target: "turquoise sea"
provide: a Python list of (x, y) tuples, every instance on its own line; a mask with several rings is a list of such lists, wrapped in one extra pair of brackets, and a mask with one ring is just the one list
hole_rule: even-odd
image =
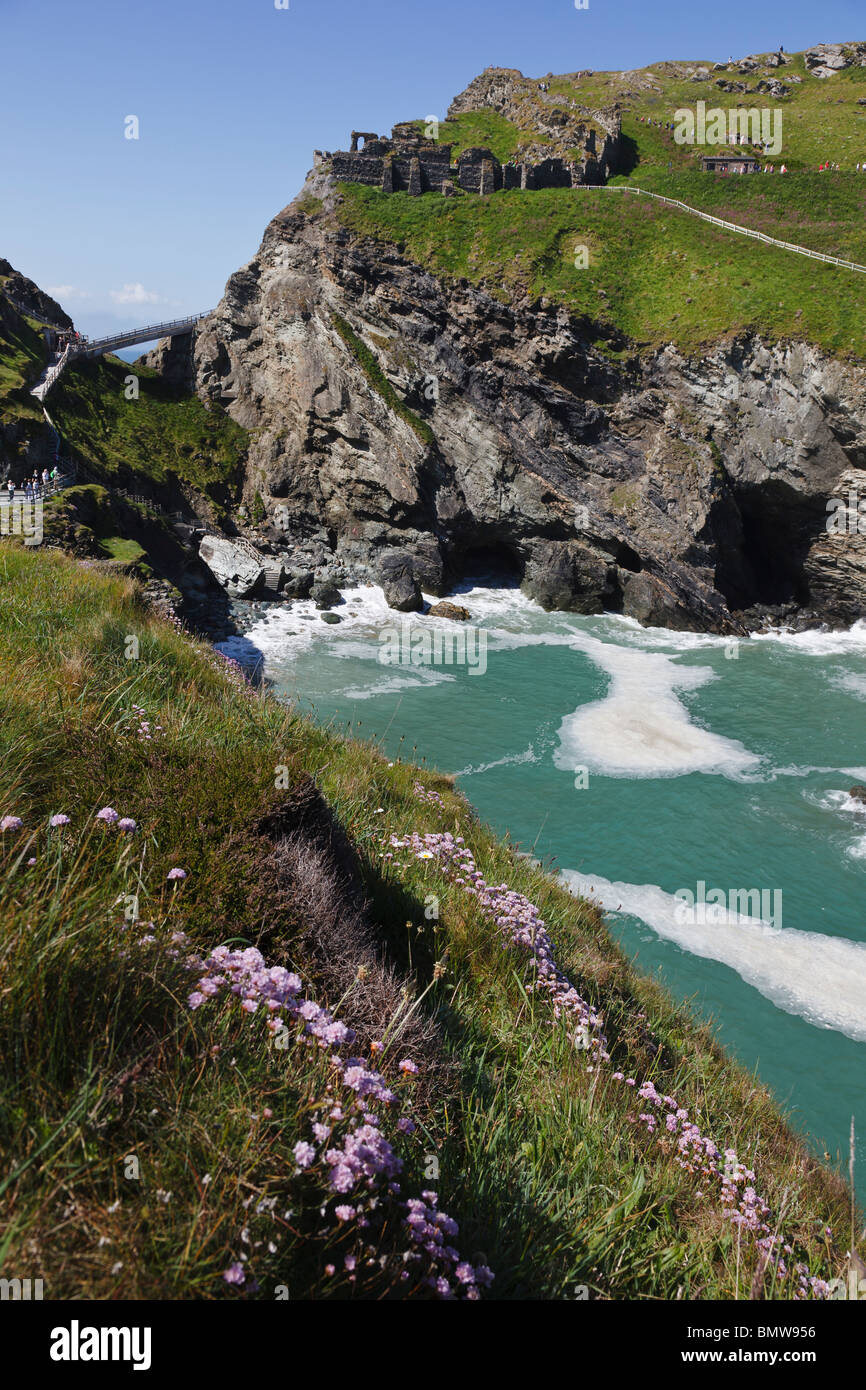
[[(278, 694), (313, 709), (317, 717), (378, 741), (385, 752), (421, 760), (453, 775), (483, 817), (541, 859), (554, 860), (570, 887), (592, 895), (605, 907), (612, 933), (645, 973), (659, 975), (671, 993), (716, 1023), (721, 1043), (765, 1081), (816, 1149), (847, 1165), (850, 1117), (857, 1117), (858, 1191), (866, 1198), (866, 807), (847, 795), (852, 785), (866, 781), (866, 623), (842, 633), (780, 634), (738, 641), (641, 627), (629, 619), (546, 613), (516, 590), (475, 586), (456, 596), (473, 614), (467, 649), (471, 664), (441, 664), (459, 624), (393, 614), (375, 587), (345, 591), (340, 625), (327, 626), (309, 603), (269, 608), (246, 636), (219, 645), (244, 661), (259, 654)], [(422, 651), (420, 632), (440, 632), (443, 650)], [(711, 905), (687, 910), (703, 894)]]

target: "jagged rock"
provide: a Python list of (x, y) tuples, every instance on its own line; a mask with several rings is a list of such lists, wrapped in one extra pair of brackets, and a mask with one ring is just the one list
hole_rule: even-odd
[(339, 589), (335, 583), (327, 578), (313, 583), (310, 593), (310, 597), (318, 610), (328, 610), (343, 600)]
[(854, 800), (861, 803), (866, 807), (866, 786), (861, 784), (857, 784), (850, 789), (848, 795)]
[(283, 592), (286, 597), (301, 599), (309, 597), (314, 583), (314, 572), (306, 570), (284, 569), (284, 576)]
[(446, 601), (440, 601), (429, 609), (428, 616), (445, 618), (455, 621), (468, 621), (471, 617), (469, 610), (462, 606)]
[(411, 556), (407, 552), (396, 551), (385, 554), (380, 560), (379, 575), (386, 601), (391, 608), (401, 612), (419, 611), (423, 605), (420, 585), (416, 576)]
[(73, 321), (65, 312), (57, 301), (43, 291), (31, 280), (13, 268), (7, 260), (0, 258), (0, 276), (8, 277), (3, 288), (10, 298), (22, 304), (34, 314), (37, 318), (41, 318), (58, 327), (69, 329), (73, 327)]
[[(229, 280), (224, 298), (195, 340), (196, 389), (253, 432), (246, 467), (270, 511), (277, 496), (285, 512), (278, 557), (286, 570), (350, 575), (352, 583), (382, 582), (393, 606), (418, 609), (420, 593), (443, 594), (465, 575), (501, 567), (547, 605), (585, 612), (607, 609), (670, 626), (721, 632), (742, 630), (739, 610), (790, 602), (830, 623), (848, 623), (866, 614), (866, 571), (856, 547), (826, 540), (826, 504), (848, 471), (866, 464), (866, 370), (803, 343), (768, 344), (744, 334), (689, 357), (670, 346), (620, 362), (594, 348), (595, 329), (553, 303), (524, 298), (508, 304), (466, 281), (440, 281), (393, 248), (349, 232), (334, 216), (339, 188), (320, 167), (304, 190), (323, 205), (313, 218), (292, 203), (267, 227), (258, 256)], [(374, 355), (395, 392), (433, 432), (432, 444), (388, 405), (333, 325), (338, 313)], [(287, 575), (282, 593), (302, 593), (296, 572)], [(427, 397), (418, 380), (436, 384)]]
[(246, 549), (223, 537), (207, 534), (202, 540), (199, 547), (199, 556), (221, 586), (234, 598), (244, 598), (255, 592), (261, 584), (264, 571), (263, 565)]

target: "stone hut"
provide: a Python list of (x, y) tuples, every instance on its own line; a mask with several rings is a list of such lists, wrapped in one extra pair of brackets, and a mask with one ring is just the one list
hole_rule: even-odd
[(703, 171), (724, 175), (730, 174), (758, 173), (760, 166), (758, 160), (750, 156), (738, 155), (717, 155), (715, 156), (702, 156), (701, 161), (701, 167)]

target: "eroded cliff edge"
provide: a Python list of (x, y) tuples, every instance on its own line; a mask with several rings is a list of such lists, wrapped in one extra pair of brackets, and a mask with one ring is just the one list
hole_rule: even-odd
[(396, 606), (413, 607), (418, 589), (442, 594), (464, 575), (494, 569), (510, 574), (546, 606), (582, 612), (618, 611), (649, 624), (720, 632), (745, 630), (761, 606), (844, 625), (866, 614), (866, 540), (855, 531), (827, 532), (828, 502), (866, 489), (866, 372), (804, 343), (765, 343), (752, 337), (719, 343), (702, 358), (682, 356), (674, 347), (632, 355), (623, 341), (598, 348), (600, 327), (543, 300), (505, 303), (465, 280), (440, 280), (387, 245), (351, 233), (337, 217), (341, 191), (326, 173), (315, 170), (299, 197), (270, 222), (256, 257), (231, 277), (220, 305), (196, 337), (161, 346), (148, 361), (223, 407), (252, 434), (243, 490), (253, 539), (267, 560), (270, 590), (291, 593), (305, 573), (337, 582), (382, 581)]

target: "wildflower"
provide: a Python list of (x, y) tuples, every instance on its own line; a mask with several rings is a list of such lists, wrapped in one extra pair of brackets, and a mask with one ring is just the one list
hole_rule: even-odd
[(273, 1113), (272, 1108), (266, 1107), (263, 1110), (263, 1118), (268, 1119), (272, 1118)]
[(11, 831), (21, 829), (23, 825), (21, 818), (13, 815), (7, 815), (0, 820), (0, 832)]
[(299, 1141), (295, 1146), (293, 1151), (296, 1162), (299, 1168), (305, 1169), (312, 1163), (315, 1158), (315, 1151), (313, 1147), (305, 1141)]
[(245, 1281), (245, 1275), (241, 1263), (235, 1262), (225, 1270), (222, 1277), (228, 1284), (242, 1286)]
[(187, 872), (185, 870), (178, 868), (172, 868), (167, 875), (167, 881), (185, 880), (187, 876)]
[(57, 813), (59, 814), (52, 815), (49, 822), (50, 828), (59, 828), (70, 823), (70, 817), (62, 813)]
[(110, 1271), (113, 1276), (118, 1275), (123, 1268), (123, 1261), (118, 1261), (113, 1264)]
[(405, 1074), (417, 1074), (419, 1069), (417, 1065), (410, 1059), (405, 1058), (399, 1062), (399, 1069)]
[(27, 866), (31, 867), (36, 865), (37, 861), (36, 857), (30, 857), (27, 861)]
[(325, 1267), (325, 1273), (328, 1277), (332, 1277), (335, 1273), (335, 1266), (329, 1263)]
[(134, 819), (128, 817), (124, 817), (117, 822), (119, 830), (130, 833), (135, 832), (137, 825)]
[(355, 1208), (350, 1205), (342, 1204), (335, 1207), (335, 1214), (340, 1221), (348, 1221), (353, 1219), (356, 1214)]
[(119, 814), (111, 806), (106, 806), (98, 811), (95, 818), (102, 821), (107, 824), (113, 824), (120, 820)]

